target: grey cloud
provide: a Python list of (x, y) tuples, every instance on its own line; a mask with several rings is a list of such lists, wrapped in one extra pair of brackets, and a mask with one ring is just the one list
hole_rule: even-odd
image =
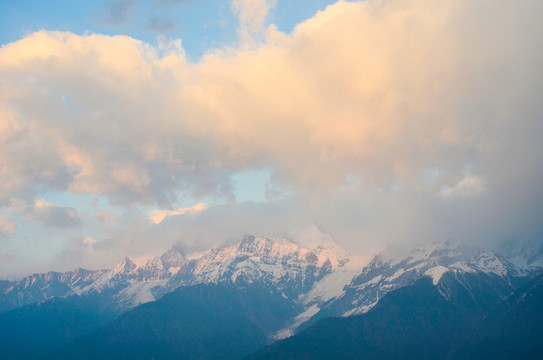
[(165, 16), (159, 15), (153, 15), (148, 21), (148, 29), (154, 32), (163, 33), (169, 33), (173, 32), (177, 29), (179, 25), (179, 21), (173, 18)]
[(0, 237), (4, 237), (12, 235), (15, 231), (16, 227), (15, 222), (11, 219), (0, 215)]
[(137, 4), (137, 0), (109, 0), (105, 2), (99, 10), (97, 17), (99, 21), (114, 25), (121, 25), (126, 23), (130, 18)]
[(116, 248), (123, 247), (125, 252), (135, 256), (139, 256), (150, 253), (158, 253), (166, 250), (173, 244), (179, 244), (188, 253), (199, 252), (227, 242), (237, 241), (245, 233), (270, 236), (283, 234), (283, 229), (297, 228), (311, 222), (311, 216), (306, 212), (304, 217), (302, 209), (307, 209), (305, 204), (291, 200), (271, 203), (254, 203), (250, 202), (238, 204), (234, 203), (221, 205), (216, 205), (198, 213), (191, 212), (167, 217), (158, 224), (154, 224), (149, 220), (149, 216), (136, 210), (132, 210), (121, 217), (112, 231), (112, 238), (116, 243)]
[(158, 7), (165, 8), (172, 8), (177, 7), (181, 5), (189, 3), (192, 0), (152, 0), (152, 4)]
[(8, 253), (0, 253), (0, 260), (4, 262), (13, 262), (13, 261), (15, 258), (14, 254)]
[(108, 238), (104, 238), (96, 239), (94, 243), (89, 243), (87, 238), (83, 238), (79, 236), (71, 236), (64, 249), (51, 259), (51, 263), (54, 264), (57, 271), (68, 271), (78, 267), (90, 269), (102, 269), (109, 268), (115, 264), (118, 260), (126, 256), (126, 252), (120, 252), (124, 249), (113, 240)]
[(24, 208), (20, 209), (22, 218), (26, 221), (39, 221), (46, 225), (46, 226), (60, 228), (70, 228), (79, 227), (82, 223), (80, 216), (76, 209), (69, 207), (65, 207), (49, 203), (42, 199), (36, 201), (33, 203), (27, 204)]

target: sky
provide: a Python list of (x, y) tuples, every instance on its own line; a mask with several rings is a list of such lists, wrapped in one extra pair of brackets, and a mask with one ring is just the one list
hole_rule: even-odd
[(23, 0), (0, 2), (0, 278), (12, 279), (39, 271), (108, 268), (124, 257), (157, 256), (175, 244), (193, 254), (249, 234), (281, 237), (294, 230), (316, 226), (354, 254), (366, 255), (387, 247), (401, 248), (427, 241), (453, 241), (479, 246), (491, 246), (504, 241), (537, 241), (543, 237), (543, 68), (543, 22), (543, 2), (531, 0), (507, 1), (467, 0), (369, 0), (365, 1), (209, 0), (93, 0), (84, 2)]

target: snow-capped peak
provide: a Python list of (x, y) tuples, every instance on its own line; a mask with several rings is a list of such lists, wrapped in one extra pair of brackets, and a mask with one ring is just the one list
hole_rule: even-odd
[[(179, 271), (187, 262), (182, 252), (177, 247), (172, 247), (170, 250), (159, 256), (152, 258), (142, 258), (138, 259), (137, 263), (130, 258), (126, 257), (117, 264), (110, 270), (105, 272), (95, 281), (81, 290), (81, 292), (94, 291), (100, 292), (105, 288), (112, 288), (123, 289), (128, 287), (135, 283), (155, 282), (159, 281), (165, 283), (171, 276)], [(147, 300), (151, 296), (146, 296)]]
[(118, 263), (112, 268), (110, 272), (114, 275), (121, 274), (128, 274), (133, 273), (137, 266), (130, 258), (126, 257)]
[(286, 239), (261, 237), (257, 237), (250, 235), (245, 235), (235, 247), (235, 251), (232, 252), (230, 248), (226, 248), (226, 253), (233, 255), (234, 257), (245, 256), (249, 256), (253, 258), (260, 258), (261, 261), (272, 262), (279, 258), (294, 256), (301, 259), (306, 259), (305, 256), (310, 256), (311, 250), (300, 246)]
[(278, 282), (290, 276), (297, 277), (299, 272), (310, 266), (316, 269), (317, 256), (308, 249), (303, 248), (289, 240), (246, 235), (236, 244), (228, 247), (213, 249), (198, 259), (193, 260), (192, 276), (196, 282), (216, 282), (224, 280), (234, 281), (241, 279), (251, 282), (260, 279), (265, 281)]
[(337, 245), (330, 235), (323, 232), (316, 226), (313, 224), (307, 228), (295, 230), (289, 233), (288, 238), (299, 245), (306, 248), (313, 249), (319, 247), (326, 246), (330, 246)]
[(414, 249), (402, 257), (398, 256), (391, 256), (389, 252), (378, 254), (352, 281), (345, 289), (344, 293), (334, 301), (335, 311), (347, 315), (359, 314), (367, 311), (373, 307), (381, 297), (388, 292), (403, 286), (408, 285), (423, 277), (430, 277), (436, 286), (440, 284), (445, 274), (449, 273), (454, 277), (459, 276), (463, 273), (477, 273), (492, 277), (505, 277), (519, 275), (515, 267), (507, 260), (491, 251), (482, 251), (465, 246), (461, 246), (444, 242), (425, 244)]
[(170, 277), (170, 275), (178, 272), (182, 266), (186, 264), (187, 261), (183, 252), (180, 248), (174, 246), (161, 255), (148, 260), (145, 264), (138, 266), (138, 273), (152, 279), (161, 279)]
[(513, 239), (501, 244), (501, 245), (496, 252), (505, 258), (516, 267), (519, 274), (527, 274), (533, 272), (539, 272), (543, 267), (543, 245), (542, 241)]
[[(237, 284), (244, 284), (258, 282), (283, 293), (284, 296), (298, 298), (301, 292), (309, 290), (314, 284), (327, 274), (334, 271), (334, 265), (346, 261), (345, 257), (339, 258), (332, 251), (328, 254), (304, 247), (287, 238), (273, 238), (249, 235), (245, 235), (234, 245), (213, 249), (199, 257), (189, 260), (188, 264), (173, 277), (169, 283), (170, 289), (183, 285), (189, 285), (199, 283), (216, 283), (225, 281)], [(341, 250), (342, 257), (347, 252)]]
[(186, 263), (186, 258), (184, 252), (178, 247), (174, 246), (160, 256), (160, 258), (162, 263), (167, 270), (173, 267), (179, 267)]
[(334, 240), (331, 236), (323, 232), (316, 225), (312, 225), (304, 229), (292, 231), (288, 237), (290, 240), (303, 247), (311, 250), (318, 258), (319, 267), (321, 266), (328, 260), (334, 270), (344, 265), (348, 262), (350, 257), (349, 253), (338, 244)]

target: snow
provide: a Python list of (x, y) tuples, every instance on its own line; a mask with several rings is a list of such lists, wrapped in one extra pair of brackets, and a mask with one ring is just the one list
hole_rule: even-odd
[(517, 268), (521, 271), (524, 272), (529, 270), (530, 268), (530, 266), (528, 265), (526, 257), (522, 256), (516, 256), (508, 260)]
[(308, 308), (303, 312), (295, 317), (295, 323), (296, 327), (309, 319), (319, 312), (320, 309), (317, 304), (313, 304), (312, 306)]
[[(484, 252), (468, 247), (450, 246), (446, 243), (436, 243), (420, 247), (401, 257), (398, 251), (394, 257), (388, 252), (377, 254), (366, 268), (360, 272), (360, 278), (355, 277), (356, 281), (344, 288), (341, 295), (337, 296), (339, 309), (344, 317), (364, 313), (371, 309), (386, 293), (413, 282), (422, 277), (427, 276), (431, 278), (434, 285), (438, 284), (447, 271), (474, 273), (480, 271), (491, 273), (501, 276), (505, 276), (511, 271), (515, 271), (515, 266), (490, 251)], [(332, 298), (326, 306), (333, 309), (336, 300)], [(348, 305), (339, 299), (348, 295)], [(541, 259), (534, 256), (534, 262)], [(366, 277), (369, 273), (372, 277)], [(314, 287), (318, 289), (319, 284)]]
[(464, 262), (456, 262), (449, 266), (452, 269), (470, 273), (475, 273), (476, 271), (476, 270), (469, 266)]
[(342, 268), (328, 274), (313, 286), (313, 288), (304, 296), (303, 303), (308, 304), (316, 301), (320, 301), (324, 302), (341, 295), (344, 293), (343, 288), (350, 283), (359, 270), (352, 268)]
[(423, 268), (429, 265), (428, 264), (427, 262), (421, 262), (416, 265), (408, 268), (407, 270), (411, 271), (414, 270), (418, 270)]
[[(327, 263), (335, 263), (336, 267), (342, 267), (348, 262), (348, 258), (339, 259), (334, 257), (336, 252), (320, 248), (322, 252), (318, 254), (310, 249), (301, 246), (287, 239), (256, 237), (247, 235), (237, 244), (228, 247), (212, 250), (195, 261), (195, 265), (192, 275), (200, 282), (216, 282), (229, 274), (232, 281), (242, 277), (247, 281), (262, 279), (275, 283), (287, 281), (297, 281), (301, 279), (302, 283), (308, 274), (307, 271), (312, 271), (313, 275), (317, 276), (324, 270), (323, 265)], [(337, 253), (342, 253), (338, 249)]]
[(352, 308), (352, 309), (346, 312), (341, 315), (342, 317), (346, 317), (350, 316), (363, 314), (367, 312), (373, 308), (378, 302), (379, 299), (370, 304)]
[(433, 285), (437, 285), (442, 277), (449, 269), (443, 266), (437, 266), (427, 270), (424, 274), (431, 277), (433, 280)]
[(297, 315), (294, 319), (291, 325), (287, 327), (280, 330), (270, 337), (274, 340), (280, 340), (289, 337), (293, 335), (295, 329), (299, 327), (302, 324), (310, 319), (316, 314), (320, 311), (320, 309), (317, 304), (314, 304), (308, 308), (303, 312)]
[(483, 252), (467, 263), (478, 270), (488, 273), (494, 273), (501, 276), (505, 276), (507, 274), (507, 270), (501, 260), (497, 258), (495, 254), (491, 252)]
[(173, 275), (174, 275), (178, 273), (180, 269), (180, 267), (178, 266), (174, 266), (176, 267), (171, 267), (167, 270)]
[(369, 281), (364, 284), (376, 284), (380, 282), (383, 278), (383, 275), (379, 275), (375, 277)]
[(119, 297), (123, 303), (128, 304), (133, 307), (149, 302), (157, 300), (152, 294), (151, 290), (156, 287), (161, 287), (166, 284), (167, 280), (154, 280), (156, 281), (139, 282), (135, 281), (131, 281), (129, 286), (124, 289), (119, 293)]
[[(315, 246), (315, 250), (301, 246), (287, 239), (246, 236), (236, 244), (198, 254), (192, 254), (189, 266), (184, 266), (188, 261), (181, 251), (173, 247), (161, 256), (132, 259), (126, 257), (110, 269), (96, 274), (94, 278), (72, 287), (73, 291), (81, 295), (93, 291), (102, 292), (106, 289), (125, 306), (133, 307), (139, 304), (154, 300), (152, 289), (158, 286), (167, 289), (173, 289), (179, 286), (200, 283), (216, 283), (223, 280), (237, 281), (241, 279), (248, 282), (261, 281), (283, 292), (284, 297), (290, 298), (292, 291), (298, 291), (295, 296), (311, 308), (316, 303), (328, 300), (341, 294), (343, 288), (354, 276), (362, 266), (354, 268), (356, 261), (350, 263), (347, 252), (334, 243), (330, 237), (314, 228), (304, 234), (307, 245)], [(303, 296), (297, 288), (307, 285), (311, 289), (308, 296)], [(29, 287), (38, 281), (36, 277), (26, 278)], [(341, 270), (333, 276), (328, 276), (335, 269)], [(315, 283), (312, 282), (315, 277), (324, 281)], [(179, 276), (181, 271), (188, 272)]]
[(412, 251), (408, 262), (407, 263), (408, 265), (411, 264), (428, 259), (432, 253), (438, 249), (441, 245), (442, 244), (431, 243), (433, 244), (428, 244), (424, 246), (421, 246)]
[(153, 261), (155, 257), (153, 256), (142, 256), (134, 258), (133, 257), (132, 261), (136, 266), (136, 267), (140, 268), (145, 266)]
[(290, 337), (294, 335), (294, 331), (293, 330), (289, 328), (285, 328), (280, 330), (276, 333), (270, 337), (271, 340), (276, 341), (282, 340), (286, 338)]
[(406, 272), (405, 269), (401, 268), (402, 269), (397, 270), (394, 274), (386, 279), (389, 282), (391, 282), (395, 280), (399, 277)]
[[(379, 254), (370, 263), (370, 267), (365, 267), (371, 259), (364, 257), (353, 257), (333, 241), (331, 237), (321, 232), (315, 225), (306, 229), (293, 233), (286, 239), (246, 236), (236, 244), (191, 255), (188, 260), (180, 251), (173, 248), (159, 257), (133, 259), (125, 258), (110, 270), (93, 272), (88, 275), (76, 274), (63, 280), (76, 294), (83, 294), (87, 291), (108, 289), (121, 306), (129, 308), (154, 300), (153, 289), (161, 289), (160, 294), (179, 286), (227, 280), (234, 281), (260, 282), (278, 291), (285, 300), (297, 301), (301, 311), (288, 325), (273, 335), (273, 339), (281, 339), (292, 335), (299, 326), (316, 315), (324, 305), (328, 306), (341, 298), (346, 305), (336, 313), (345, 316), (367, 313), (387, 293), (424, 276), (431, 277), (434, 285), (438, 285), (444, 274), (451, 269), (454, 273), (482, 271), (504, 277), (512, 271), (517, 275), (526, 275), (531, 271), (543, 268), (543, 257), (534, 251), (518, 252), (506, 257), (500, 257), (491, 251), (481, 252), (449, 247), (444, 244), (431, 244), (417, 249), (402, 258)], [(52, 274), (38, 274), (20, 281), (28, 288), (36, 286), (47, 287)], [(354, 278), (361, 273), (363, 281), (351, 284)], [(314, 277), (321, 280), (310, 283)], [(310, 290), (303, 293), (301, 288)]]
[(543, 258), (539, 258), (539, 259), (532, 261), (529, 265), (530, 269), (539, 269), (539, 270), (543, 268)]
[(315, 225), (312, 225), (305, 229), (293, 231), (289, 235), (290, 240), (302, 247), (310, 250), (317, 256), (318, 260), (317, 266), (322, 267), (328, 260), (334, 270), (344, 265), (350, 258), (349, 253), (335, 242), (331, 237), (331, 236), (320, 231)]

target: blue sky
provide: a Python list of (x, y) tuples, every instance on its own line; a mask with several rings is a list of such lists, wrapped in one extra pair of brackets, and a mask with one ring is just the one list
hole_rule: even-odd
[(446, 0), (431, 4), (421, 0), (313, 1), (253, 0), (214, 1), (170, 0), (99, 0), (83, 1), (0, 1), (0, 278), (13, 278), (39, 271), (110, 267), (124, 256), (157, 255), (176, 243), (190, 253), (201, 251), (247, 234), (274, 236), (315, 224), (355, 254), (366, 255), (387, 246), (407, 246), (424, 241), (449, 240), (483, 244), (518, 238), (537, 239), (543, 235), (542, 105), (539, 94), (543, 93), (542, 4), (527, 0), (511, 3), (470, 0)]
[[(3, 1), (0, 5), (0, 43), (5, 44), (19, 39), (32, 32), (40, 30), (51, 30), (68, 31), (78, 34), (83, 34), (87, 32), (112, 35), (123, 34), (156, 45), (158, 36), (163, 35), (170, 38), (181, 38), (185, 50), (191, 59), (197, 59), (203, 54), (214, 49), (233, 44), (237, 41), (236, 31), (239, 21), (232, 11), (229, 1), (209, 0), (194, 1), (188, 0), (149, 0), (145, 1), (129, 0), (93, 0), (78, 2), (64, 0), (42, 1), (41, 0)], [(281, 32), (290, 33), (298, 23), (311, 17), (319, 10), (334, 2), (329, 0), (301, 1), (288, 1), (280, 0), (269, 14), (266, 22), (273, 23)]]

